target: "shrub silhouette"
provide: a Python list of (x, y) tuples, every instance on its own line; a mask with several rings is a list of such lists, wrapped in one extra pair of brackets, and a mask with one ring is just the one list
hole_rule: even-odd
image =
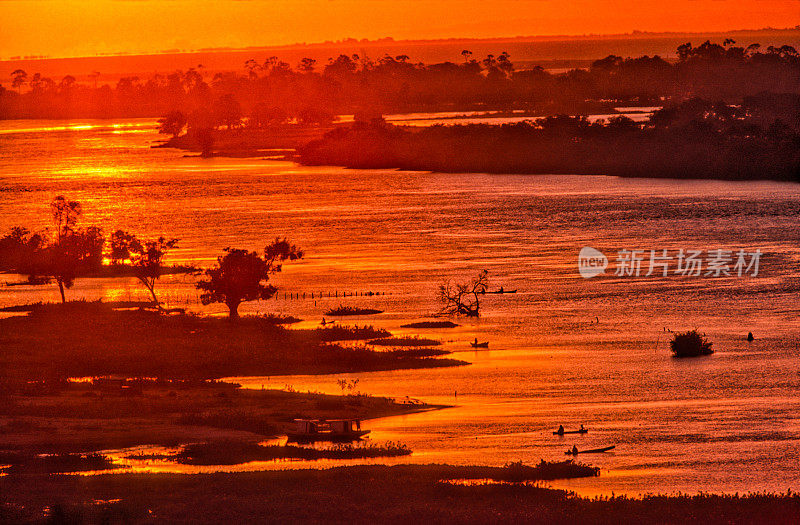
[(712, 343), (703, 335), (699, 334), (697, 330), (692, 330), (684, 333), (675, 333), (673, 339), (670, 343), (671, 350), (676, 357), (694, 357), (713, 354)]

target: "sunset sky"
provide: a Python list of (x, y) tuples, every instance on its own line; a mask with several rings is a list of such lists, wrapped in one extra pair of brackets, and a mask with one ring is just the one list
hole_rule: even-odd
[(169, 49), (192, 49), (227, 46), (237, 47), (337, 40), (348, 37), (373, 39), (389, 36), (400, 39), (601, 33), (621, 33), (633, 31), (710, 31), (767, 27), (793, 27), (800, 24), (800, 0), (676, 0), (660, 2), (637, 0), (606, 1), (602, 0), (496, 0), (490, 3), (472, 0), (83, 0), (0, 0), (0, 57), (23, 55), (82, 56), (111, 52), (151, 52)]

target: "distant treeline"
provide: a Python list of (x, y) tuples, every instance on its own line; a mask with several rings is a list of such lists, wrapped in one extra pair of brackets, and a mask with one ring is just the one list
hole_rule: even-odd
[(746, 97), (739, 106), (694, 99), (656, 112), (647, 124), (639, 125), (623, 115), (591, 124), (585, 117), (554, 116), (516, 124), (445, 126), (412, 129), (396, 127), (377, 121), (334, 130), (300, 149), (300, 162), (309, 165), (337, 165), (355, 168), (393, 168), (442, 172), (549, 173), (593, 174), (638, 177), (800, 180), (800, 94), (762, 94)]
[(0, 87), (0, 118), (71, 118), (152, 117), (178, 111), (186, 116), (189, 128), (252, 126), (258, 128), (291, 121), (308, 124), (328, 123), (338, 114), (373, 115), (383, 113), (453, 110), (499, 110), (520, 109), (545, 114), (584, 114), (616, 105), (657, 106), (694, 97), (737, 103), (747, 96), (765, 91), (800, 94), (800, 56), (792, 46), (762, 48), (757, 44), (742, 47), (727, 39), (722, 45), (708, 42), (696, 47), (686, 43), (677, 49), (677, 62), (655, 57), (623, 58), (613, 55), (593, 63), (589, 69), (576, 69), (562, 73), (550, 73), (539, 67), (518, 71), (508, 53), (477, 58), (467, 49), (457, 61), (432, 64), (411, 63), (407, 55), (386, 56), (376, 61), (353, 55), (341, 55), (322, 66), (307, 57), (295, 67), (272, 56), (265, 61), (247, 60), (244, 72), (219, 73), (207, 79), (201, 67), (145, 79), (125, 77), (112, 86), (102, 83), (102, 75), (95, 72), (89, 84), (80, 84), (70, 75), (58, 80), (19, 70), (10, 73), (9, 83)]

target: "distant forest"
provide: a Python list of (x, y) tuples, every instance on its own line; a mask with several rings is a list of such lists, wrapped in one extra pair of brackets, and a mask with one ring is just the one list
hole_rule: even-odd
[(395, 168), (420, 171), (545, 174), (559, 173), (609, 175), (631, 177), (752, 180), (764, 179), (800, 182), (800, 93), (777, 94), (762, 92), (734, 105), (695, 98), (655, 112), (648, 122), (640, 124), (624, 116), (591, 122), (585, 117), (553, 116), (511, 124), (497, 125), (481, 124), (411, 128), (396, 127), (380, 121), (356, 122), (352, 127), (335, 129), (301, 147), (299, 161), (307, 165), (334, 165), (355, 168)]
[(295, 67), (274, 57), (248, 60), (240, 72), (219, 73), (208, 79), (201, 68), (148, 78), (124, 77), (114, 86), (97, 83), (98, 75), (87, 84), (80, 84), (70, 74), (61, 79), (45, 78), (34, 72), (14, 71), (0, 88), (0, 118), (100, 118), (155, 117), (177, 112), (185, 116), (189, 128), (244, 127), (262, 128), (290, 122), (310, 125), (329, 124), (340, 114), (363, 116), (405, 112), (482, 110), (491, 111), (523, 110), (537, 115), (586, 114), (619, 106), (665, 106), (697, 97), (737, 105), (747, 97), (763, 92), (800, 93), (800, 54), (791, 46), (763, 48), (756, 43), (743, 48), (728, 38), (722, 45), (708, 42), (696, 47), (689, 44), (680, 45), (676, 62), (657, 57), (624, 58), (612, 55), (594, 62), (588, 69), (577, 69), (555, 74), (538, 67), (518, 70), (507, 53), (476, 58), (466, 48), (455, 61), (431, 64), (412, 63), (406, 55), (386, 56), (376, 61), (353, 55), (341, 55), (321, 65), (312, 59), (303, 59)]

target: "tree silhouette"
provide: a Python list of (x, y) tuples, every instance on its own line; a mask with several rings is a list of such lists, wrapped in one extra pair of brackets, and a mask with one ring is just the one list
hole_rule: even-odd
[(59, 89), (62, 91), (69, 91), (75, 86), (76, 82), (76, 78), (71, 75), (65, 75), (59, 83)]
[(252, 59), (248, 59), (245, 63), (245, 69), (247, 69), (249, 78), (254, 79), (258, 77), (258, 71), (262, 69), (262, 67), (256, 60)]
[(298, 66), (298, 70), (304, 73), (310, 73), (314, 71), (315, 65), (317, 61), (315, 59), (307, 58), (302, 58)]
[(45, 243), (44, 237), (40, 234), (31, 232), (26, 228), (18, 226), (12, 228), (10, 232), (0, 239), (0, 272), (12, 272), (28, 276), (29, 283), (38, 284), (44, 284), (47, 280), (36, 278), (44, 273), (41, 267), (42, 257), (41, 253)]
[(181, 111), (176, 110), (170, 112), (158, 120), (159, 125), (158, 132), (162, 134), (169, 134), (174, 138), (180, 135), (187, 124), (187, 120), (185, 116)]
[(217, 122), (222, 125), (226, 125), (229, 130), (231, 129), (240, 127), (242, 118), (242, 110), (239, 103), (231, 93), (224, 95), (217, 101), (215, 115), (216, 113)]
[(58, 196), (53, 199), (50, 205), (53, 222), (56, 227), (57, 241), (68, 235), (73, 230), (77, 223), (78, 219), (82, 212), (82, 208), (80, 203), (76, 201), (69, 201), (63, 196)]
[(110, 236), (110, 250), (109, 257), (112, 265), (119, 265), (131, 260), (131, 246), (136, 241), (138, 242), (134, 235), (122, 230), (117, 230)]
[(100, 76), (101, 75), (99, 71), (93, 71), (92, 73), (88, 75), (91, 80), (92, 78), (94, 90), (95, 89), (97, 89), (97, 83)]
[(200, 148), (203, 157), (213, 157), (214, 137), (213, 132), (215, 124), (213, 115), (204, 108), (198, 108), (190, 114), (187, 120), (188, 133), (195, 141)]
[(321, 106), (305, 106), (298, 114), (298, 119), (299, 123), (310, 126), (321, 125), (323, 126), (332, 124), (336, 120), (336, 116), (328, 109)]
[(151, 294), (154, 303), (157, 308), (161, 309), (161, 304), (154, 291), (154, 288), (163, 271), (163, 262), (168, 252), (177, 246), (179, 239), (172, 239), (168, 240), (162, 236), (154, 240), (141, 242), (131, 235), (130, 252), (131, 265), (135, 275)]
[(21, 88), (27, 80), (27, 73), (21, 69), (17, 69), (11, 73), (12, 79), (12, 88), (17, 89), (21, 94)]
[(207, 278), (196, 283), (197, 288), (204, 291), (200, 298), (204, 305), (215, 303), (224, 303), (228, 307), (230, 320), (239, 319), (238, 308), (242, 302), (270, 298), (276, 293), (277, 289), (267, 281), (273, 273), (280, 272), (284, 261), (293, 261), (303, 257), (302, 251), (284, 239), (277, 239), (265, 248), (263, 258), (256, 252), (242, 249), (226, 248), (225, 255), (218, 257), (216, 267), (205, 270)]
[(55, 240), (43, 250), (43, 262), (37, 265), (36, 270), (54, 279), (58, 285), (62, 303), (66, 303), (65, 290), (73, 286), (75, 280), (81, 272), (98, 268), (102, 263), (102, 250), (104, 242), (101, 229), (95, 227), (79, 230), (75, 227), (83, 209), (78, 201), (68, 201), (64, 196), (57, 196), (50, 204), (51, 213), (56, 232)]
[(480, 295), (486, 291), (488, 284), (488, 270), (483, 270), (479, 275), (470, 282), (460, 283), (453, 283), (449, 281), (441, 285), (439, 291), (440, 299), (443, 304), (441, 312), (445, 314), (454, 315), (465, 315), (469, 317), (478, 317), (480, 313)]
[(247, 120), (247, 125), (252, 128), (261, 129), (279, 125), (286, 123), (289, 117), (285, 111), (279, 107), (275, 106), (271, 106), (263, 103), (259, 103), (254, 107)]

